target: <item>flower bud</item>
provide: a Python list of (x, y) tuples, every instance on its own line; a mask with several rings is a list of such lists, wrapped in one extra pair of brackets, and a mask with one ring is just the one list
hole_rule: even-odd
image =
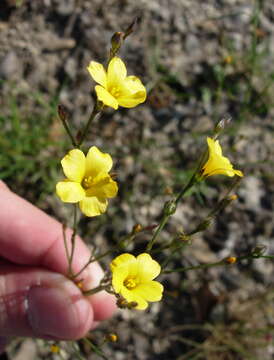
[(252, 253), (251, 253), (253, 257), (259, 257), (261, 256), (266, 252), (267, 248), (265, 245), (262, 245), (260, 244), (256, 246), (252, 251)]
[(124, 33), (122, 32), (115, 32), (112, 37), (111, 39), (111, 43), (112, 49), (111, 48), (112, 54), (114, 54), (119, 50), (121, 46), (123, 41)]
[(128, 36), (137, 29), (136, 28), (136, 27), (138, 23), (140, 18), (137, 15), (133, 21), (128, 27), (125, 31), (124, 35), (124, 39)]
[(196, 232), (200, 232), (206, 230), (211, 224), (211, 219), (206, 219), (200, 223), (197, 227)]
[(221, 120), (217, 123), (214, 129), (214, 133), (215, 135), (219, 135), (229, 124), (231, 122), (232, 118), (229, 114), (225, 114)]
[(51, 345), (50, 349), (52, 353), (59, 353), (60, 349), (58, 345), (54, 344), (52, 345)]
[(66, 121), (68, 116), (68, 113), (63, 105), (59, 104), (58, 107), (58, 114), (60, 118), (62, 121)]
[(227, 257), (225, 260), (226, 263), (229, 264), (233, 264), (238, 260), (236, 259), (238, 258), (234, 257), (230, 256), (232, 257)]
[(139, 224), (136, 224), (133, 226), (132, 233), (136, 234), (137, 233), (138, 233), (143, 230), (143, 229), (142, 225), (138, 223)]
[(118, 336), (114, 333), (110, 333), (106, 335), (106, 340), (110, 342), (117, 342), (118, 338)]
[(173, 215), (176, 211), (176, 206), (177, 208), (176, 202), (173, 200), (169, 200), (171, 201), (167, 201), (164, 206), (164, 214), (167, 216)]

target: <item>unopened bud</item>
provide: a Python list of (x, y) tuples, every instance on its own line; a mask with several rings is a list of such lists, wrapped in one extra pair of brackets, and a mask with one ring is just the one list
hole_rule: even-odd
[(137, 15), (133, 21), (128, 27), (125, 31), (124, 35), (124, 39), (128, 36), (137, 29), (136, 28), (136, 27), (140, 19)]
[(232, 118), (229, 114), (225, 114), (221, 120), (217, 123), (214, 130), (214, 134), (217, 135), (225, 129), (231, 121), (232, 119)]
[(227, 198), (231, 201), (237, 200), (238, 196), (235, 194), (231, 195)]
[(178, 235), (178, 239), (184, 242), (186, 242), (190, 240), (191, 238), (191, 236), (187, 234), (182, 233)]
[(141, 224), (136, 224), (133, 226), (132, 233), (136, 234), (137, 233), (138, 233), (143, 230), (143, 228)]
[(237, 259), (238, 258), (234, 257), (230, 256), (232, 257), (227, 257), (225, 260), (226, 263), (228, 264), (232, 264), (236, 263)]
[(224, 62), (229, 65), (230, 64), (233, 62), (233, 57), (231, 55), (227, 55), (224, 59)]
[(196, 232), (200, 232), (206, 230), (211, 224), (211, 220), (209, 219), (207, 219), (205, 220), (199, 224), (196, 230)]
[(83, 280), (81, 280), (77, 282), (76, 285), (79, 289), (82, 289), (83, 287)]
[(169, 200), (171, 201), (167, 201), (164, 206), (164, 214), (167, 216), (173, 215), (176, 211), (176, 202), (173, 200)]
[(60, 349), (59, 346), (55, 345), (57, 344), (52, 344), (54, 345), (51, 345), (50, 349), (52, 353), (59, 353)]
[(118, 338), (118, 336), (114, 333), (110, 333), (106, 335), (106, 340), (110, 342), (117, 342)]
[(252, 256), (255, 257), (259, 257), (265, 253), (267, 249), (268, 248), (264, 245), (257, 245), (252, 251)]
[(173, 189), (171, 187), (167, 186), (164, 190), (164, 194), (168, 195), (172, 195), (173, 193)]
[(119, 50), (121, 46), (123, 41), (124, 33), (122, 32), (115, 32), (111, 39), (112, 53), (114, 53), (114, 54)]
[(68, 117), (68, 113), (63, 105), (59, 104), (58, 107), (58, 114), (60, 118), (62, 121), (66, 121), (67, 117)]

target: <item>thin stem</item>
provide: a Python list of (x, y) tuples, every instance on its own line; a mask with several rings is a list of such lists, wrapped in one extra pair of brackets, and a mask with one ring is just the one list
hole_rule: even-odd
[(104, 257), (112, 253), (113, 252), (118, 252), (122, 244), (123, 244), (127, 241), (129, 242), (137, 235), (134, 233), (130, 233), (121, 239), (117, 244), (117, 245), (112, 247), (107, 251), (100, 255), (96, 256), (91, 255), (89, 260), (88, 261), (83, 267), (80, 271), (72, 276), (74, 279), (78, 277), (91, 263), (101, 260)]
[(158, 236), (164, 227), (168, 220), (170, 216), (171, 215), (164, 215), (161, 220), (159, 225), (154, 233), (152, 238), (148, 244), (146, 248), (147, 253), (148, 252), (151, 251), (152, 248)]
[(104, 354), (101, 349), (92, 343), (89, 339), (85, 338), (83, 338), (83, 341), (85, 341), (97, 355), (101, 357), (106, 360), (108, 360), (108, 359)]
[(92, 112), (86, 124), (84, 129), (78, 142), (77, 146), (79, 149), (85, 139), (86, 136), (88, 132), (92, 122), (93, 122), (97, 115), (99, 115), (103, 107), (97, 104), (97, 101), (94, 105)]
[(73, 146), (76, 147), (77, 147), (77, 144), (71, 131), (67, 123), (66, 119), (60, 116), (59, 117), (60, 119), (63, 125), (63, 126), (69, 137)]
[(92, 289), (81, 292), (84, 294), (82, 295), (88, 296), (92, 295), (98, 292), (105, 290), (108, 287), (105, 285), (100, 285)]
[[(201, 264), (193, 266), (181, 268), (179, 268), (171, 270), (166, 270), (161, 273), (167, 274), (175, 272), (183, 272), (191, 270), (195, 270), (208, 268), (220, 266), (225, 265), (232, 265), (228, 263), (227, 264), (226, 259), (223, 259), (217, 262), (206, 264)], [(274, 255), (264, 255), (251, 254), (242, 256), (236, 258), (237, 262), (244, 260), (253, 259), (258, 259), (263, 258), (270, 259), (274, 260)]]
[(66, 255), (67, 260), (69, 261), (70, 257), (68, 247), (66, 235), (65, 229), (66, 231), (66, 226), (67, 225), (63, 224), (62, 229), (63, 236), (65, 249)]
[(213, 267), (224, 265), (226, 264), (224, 260), (222, 260), (214, 263), (204, 264), (200, 264), (195, 266), (191, 266), (182, 268), (179, 268), (171, 270), (166, 270), (162, 272), (166, 274), (174, 272), (185, 272), (185, 271), (201, 269)]
[[(145, 251), (150, 252), (158, 236), (159, 235), (172, 214), (166, 214), (164, 213), (156, 230), (154, 233), (152, 238), (148, 244)], [(175, 202), (176, 207), (178, 203), (189, 189), (195, 184), (196, 180), (196, 174), (197, 170), (196, 170), (188, 182), (177, 196), (174, 202)]]
[(69, 259), (69, 265), (68, 270), (70, 278), (71, 277), (73, 277), (72, 264), (75, 248), (75, 241), (77, 229), (77, 206), (78, 205), (74, 204), (73, 215), (73, 232), (71, 238), (71, 253)]

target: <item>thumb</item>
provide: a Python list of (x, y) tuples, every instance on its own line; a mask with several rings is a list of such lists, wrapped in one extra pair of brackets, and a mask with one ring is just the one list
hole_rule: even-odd
[(82, 294), (76, 285), (62, 275), (52, 272), (37, 268), (24, 267), (7, 264), (9, 265), (0, 265), (0, 337), (21, 336), (25, 336), (38, 337), (50, 339), (75, 339), (83, 337), (93, 325), (93, 310), (91, 304)]

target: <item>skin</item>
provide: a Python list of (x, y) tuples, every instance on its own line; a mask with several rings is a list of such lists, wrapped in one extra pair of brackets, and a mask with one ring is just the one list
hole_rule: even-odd
[[(57, 340), (61, 339), (68, 340), (79, 339), (96, 326), (101, 321), (110, 317), (115, 310), (115, 298), (107, 293), (101, 292), (89, 297), (83, 296), (79, 288), (70, 280), (65, 277), (67, 270), (67, 260), (65, 254), (61, 224), (25, 200), (10, 191), (6, 185), (0, 181), (0, 197), (1, 201), (0, 212), (0, 352), (3, 351), (10, 337), (17, 336), (26, 336)], [(98, 285), (103, 275), (102, 268), (96, 263), (92, 263), (81, 275), (84, 289), (89, 289)], [(75, 273), (80, 270), (90, 257), (90, 251), (81, 239), (77, 237), (73, 267)], [(71, 233), (71, 229), (67, 229), (67, 240)]]

